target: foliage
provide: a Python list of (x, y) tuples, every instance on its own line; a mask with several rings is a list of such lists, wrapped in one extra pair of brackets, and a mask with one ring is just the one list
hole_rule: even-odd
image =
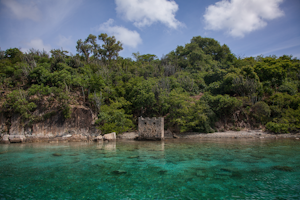
[[(78, 105), (88, 107), (99, 117), (97, 124), (103, 133), (114, 132), (118, 133), (136, 128), (138, 116), (151, 117), (165, 116), (166, 127), (173, 127), (182, 132), (189, 131), (212, 132), (217, 121), (232, 122), (237, 113), (242, 113), (241, 120), (260, 125), (266, 124), (266, 129), (275, 133), (294, 132), (299, 131), (300, 83), (300, 60), (291, 56), (284, 55), (278, 58), (274, 56), (266, 57), (261, 56), (244, 58), (233, 55), (228, 47), (211, 38), (193, 37), (189, 43), (178, 47), (160, 59), (155, 54), (148, 54), (132, 53), (135, 59), (119, 57), (119, 53), (123, 48), (121, 42), (117, 41), (115, 37), (103, 33), (97, 36), (91, 34), (84, 40), (78, 40), (76, 48), (79, 54), (73, 55), (62, 49), (54, 49), (50, 51), (51, 58), (47, 52), (31, 49), (26, 54), (15, 48), (0, 51), (0, 87), (2, 92), (0, 98), (1, 111), (6, 112), (10, 117), (14, 113), (19, 113), (23, 120), (32, 121), (37, 118), (36, 111), (51, 113), (55, 110), (63, 114), (66, 119), (72, 117), (72, 107)], [(45, 114), (45, 120), (50, 114)]]
[(256, 103), (252, 106), (252, 113), (255, 118), (259, 121), (263, 123), (268, 120), (268, 116), (269, 118), (271, 114), (271, 110), (269, 106), (265, 102), (261, 101), (260, 101)]
[(6, 102), (4, 103), (5, 107), (9, 108), (10, 111), (14, 110), (12, 111), (19, 113), (23, 119), (28, 119), (32, 118), (32, 111), (38, 106), (34, 103), (29, 101), (27, 97), (27, 92), (23, 90), (14, 90), (8, 95), (7, 96)]
[(127, 131), (134, 127), (131, 119), (131, 115), (129, 115), (125, 114), (125, 110), (121, 107), (128, 105), (129, 104), (131, 104), (124, 99), (125, 98), (121, 98), (117, 101), (110, 101), (110, 105), (104, 105), (102, 106), (98, 116), (99, 119), (95, 122), (100, 125), (99, 127), (102, 132), (104, 134), (112, 132), (116, 132), (117, 134), (123, 132)]
[(278, 91), (284, 93), (288, 93), (290, 95), (295, 95), (298, 91), (297, 85), (291, 82), (286, 82), (282, 84), (278, 89)]
[(242, 105), (242, 101), (236, 98), (232, 97), (231, 97), (228, 95), (220, 95), (214, 96), (207, 94), (206, 93), (203, 97), (203, 100), (206, 101), (212, 110), (216, 115), (219, 119), (226, 118), (226, 116), (232, 116), (235, 111), (239, 109)]

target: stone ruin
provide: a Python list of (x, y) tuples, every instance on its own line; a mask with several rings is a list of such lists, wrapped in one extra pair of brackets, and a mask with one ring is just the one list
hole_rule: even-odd
[(156, 117), (152, 118), (146, 117), (147, 118), (139, 117), (138, 120), (138, 139), (141, 140), (163, 140), (164, 138), (164, 119), (163, 117), (155, 118)]

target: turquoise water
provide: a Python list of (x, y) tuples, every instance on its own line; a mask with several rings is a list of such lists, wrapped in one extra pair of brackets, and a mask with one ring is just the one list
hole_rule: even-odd
[(0, 199), (81, 199), (274, 199), (278, 200), (289, 199), (300, 199), (300, 141), (292, 140), (232, 140), (217, 139), (213, 140), (167, 140), (163, 142), (120, 141), (109, 143), (72, 143), (50, 144), (20, 144), (0, 145)]

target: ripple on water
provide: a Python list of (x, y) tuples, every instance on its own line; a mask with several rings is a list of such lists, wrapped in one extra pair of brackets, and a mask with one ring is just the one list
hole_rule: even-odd
[(176, 141), (171, 140), (163, 142), (126, 142), (106, 143), (99, 145), (95, 144), (71, 143), (67, 145), (29, 144), (0, 146), (0, 153), (0, 199), (118, 199), (238, 199), (300, 199), (299, 191), (300, 187), (300, 164), (299, 145), (291, 140), (261, 141), (226, 140), (190, 141), (192, 140)]

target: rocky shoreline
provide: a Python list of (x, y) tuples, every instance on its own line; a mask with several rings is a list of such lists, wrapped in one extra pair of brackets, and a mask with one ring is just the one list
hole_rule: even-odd
[(208, 134), (202, 133), (190, 133), (178, 134), (176, 135), (180, 138), (186, 138), (190, 139), (197, 138), (231, 138), (235, 139), (242, 138), (248, 138), (265, 139), (269, 138), (270, 139), (289, 138), (293, 138), (298, 139), (300, 138), (300, 133), (292, 134), (273, 134), (266, 132), (261, 131), (263, 130), (250, 130), (246, 131), (228, 131), (224, 132), (206, 133)]
[[(14, 135), (3, 135), (0, 141), (1, 144), (20, 143), (31, 143), (44, 142), (48, 143), (73, 142), (98, 142), (116, 140), (135, 140), (138, 136), (138, 132), (127, 132), (120, 134), (116, 135), (115, 133), (105, 134), (104, 136), (98, 135), (100, 136), (95, 136), (78, 134), (70, 135), (71, 134), (55, 137), (36, 136)], [(203, 133), (191, 132), (176, 134), (172, 133), (169, 131), (165, 131), (165, 139), (170, 139), (174, 138), (179, 139), (203, 139), (208, 138), (212, 139), (216, 138), (233, 139), (237, 139), (242, 138), (247, 139), (275, 139), (288, 138), (300, 140), (300, 133), (294, 134), (272, 134), (264, 132), (261, 130), (249, 130), (247, 131), (232, 131), (209, 133)]]
[[(211, 138), (230, 138), (234, 139), (243, 138), (254, 138), (258, 139), (271, 138), (275, 139), (284, 138), (292, 138), (299, 139), (300, 137), (300, 133), (294, 134), (273, 134), (265, 132), (261, 130), (245, 130), (243, 131), (228, 131), (224, 132), (206, 133), (192, 132), (188, 132), (177, 134), (175, 134), (169, 131), (165, 131), (164, 135), (165, 139), (169, 139), (173, 138), (180, 139), (192, 139)], [(134, 139), (138, 136), (138, 132), (132, 132), (128, 133), (123, 133), (118, 135), (117, 138), (122, 139)]]
[(98, 135), (100, 136), (95, 136), (78, 134), (70, 135), (71, 134), (60, 136), (55, 137), (45, 136), (36, 136), (26, 135), (28, 136), (22, 135), (5, 135), (0, 138), (0, 144), (21, 143), (34, 143), (45, 142), (49, 143), (72, 142), (90, 142), (95, 141), (93, 142), (107, 141), (116, 140), (116, 133), (112, 133), (108, 134), (103, 135), (105, 136)]

